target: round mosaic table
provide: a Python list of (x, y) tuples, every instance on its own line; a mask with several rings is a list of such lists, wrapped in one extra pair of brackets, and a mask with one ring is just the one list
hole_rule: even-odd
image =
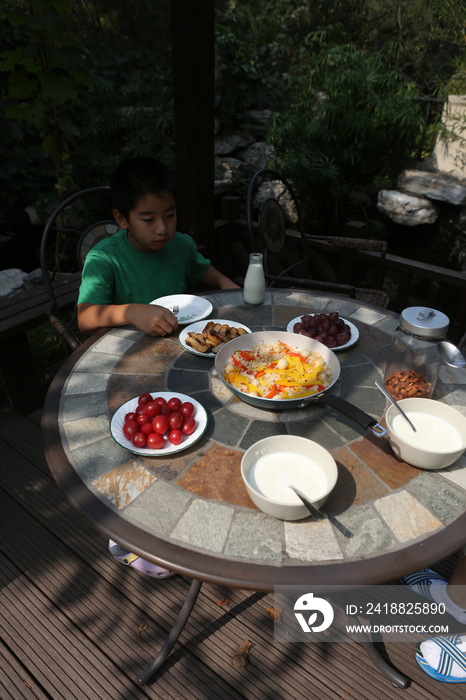
[[(271, 591), (275, 585), (329, 584), (356, 585), (384, 583), (430, 564), (458, 550), (466, 541), (466, 458), (440, 472), (421, 471), (398, 460), (391, 451), (386, 438), (378, 438), (328, 407), (316, 405), (297, 410), (263, 411), (234, 398), (216, 375), (213, 360), (186, 352), (176, 337), (150, 338), (130, 326), (95, 335), (71, 356), (54, 380), (45, 403), (42, 422), (46, 457), (52, 474), (69, 498), (100, 530), (126, 548), (155, 563), (192, 578), (245, 589)], [(299, 290), (268, 290), (263, 306), (250, 306), (243, 303), (241, 289), (207, 294), (214, 307), (211, 317), (241, 322), (253, 330), (285, 330), (289, 320), (308, 312), (336, 310), (359, 328), (359, 340), (351, 348), (337, 352), (342, 369), (336, 393), (381, 421), (387, 405), (373, 382), (382, 375), (397, 314), (343, 298)], [(249, 499), (241, 479), (240, 464), (244, 451), (261, 438), (284, 432), (313, 439), (330, 450), (338, 465), (339, 481), (324, 507), (329, 519), (282, 522), (260, 512)], [(172, 391), (191, 395), (205, 407), (209, 418), (206, 432), (196, 444), (168, 458), (136, 456), (118, 446), (109, 434), (109, 421), (120, 404), (146, 391)], [(466, 371), (443, 366), (435, 397), (466, 413)]]

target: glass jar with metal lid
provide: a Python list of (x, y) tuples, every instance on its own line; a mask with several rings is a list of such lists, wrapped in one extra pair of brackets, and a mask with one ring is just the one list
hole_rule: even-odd
[(444, 339), (449, 327), (449, 318), (442, 312), (428, 308), (416, 306), (404, 309), (400, 315), (399, 324), (393, 336), (386, 368), (384, 383), (386, 388), (395, 400), (414, 397), (421, 398), (431, 398), (438, 378), (441, 362), (437, 347), (438, 342)]

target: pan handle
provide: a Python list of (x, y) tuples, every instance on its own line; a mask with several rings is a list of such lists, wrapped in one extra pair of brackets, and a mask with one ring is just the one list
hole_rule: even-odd
[(372, 417), (354, 405), (338, 397), (332, 397), (323, 395), (319, 395), (319, 401), (333, 408), (347, 417), (354, 421), (362, 427), (370, 431), (377, 437), (381, 437), (385, 436), (387, 431)]

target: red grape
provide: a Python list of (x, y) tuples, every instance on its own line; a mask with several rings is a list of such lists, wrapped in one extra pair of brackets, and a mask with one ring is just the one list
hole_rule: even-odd
[(339, 346), (345, 345), (348, 340), (346, 332), (339, 332), (336, 336), (335, 338), (338, 345)]

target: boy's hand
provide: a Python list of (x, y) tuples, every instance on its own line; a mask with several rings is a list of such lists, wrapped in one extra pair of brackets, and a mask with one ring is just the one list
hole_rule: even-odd
[(129, 304), (127, 316), (129, 321), (146, 334), (152, 336), (165, 336), (170, 334), (178, 329), (178, 325), (176, 317), (167, 309), (158, 305), (146, 304)]

